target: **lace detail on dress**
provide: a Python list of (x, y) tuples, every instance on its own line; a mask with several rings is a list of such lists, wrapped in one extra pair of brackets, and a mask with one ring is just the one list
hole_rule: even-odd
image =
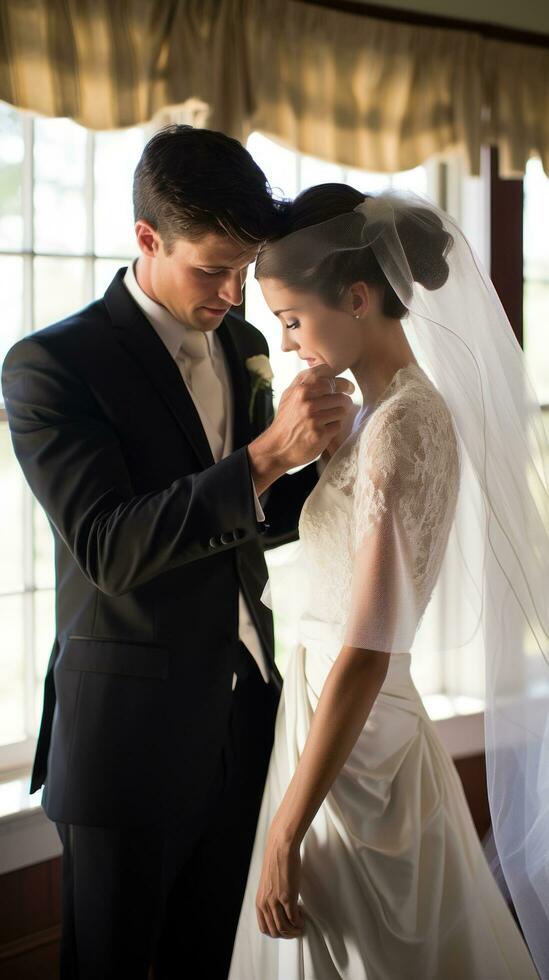
[[(333, 466), (329, 477), (331, 485), (341, 490), (349, 496), (353, 493), (356, 480), (359, 448), (356, 439), (350, 451), (338, 457)], [(363, 419), (359, 425), (355, 425), (354, 433), (360, 432), (365, 423), (374, 413), (378, 405), (385, 399), (398, 383), (402, 372), (408, 370), (404, 367), (397, 372), (369, 415), (367, 419)]]
[(334, 467), (330, 475), (330, 481), (332, 485), (347, 495), (351, 495), (355, 484), (357, 473), (357, 459), (358, 455), (356, 445), (353, 450), (342, 457)]
[[(356, 559), (376, 537), (371, 567), (364, 585), (364, 593), (378, 588), (380, 602), (384, 591), (390, 590), (402, 597), (406, 592), (408, 617), (413, 618), (416, 629), (428, 603), (438, 576), (454, 514), (459, 484), (459, 460), (457, 442), (449, 410), (437, 390), (417, 365), (408, 365), (397, 373), (374, 411), (354, 432), (329, 463), (303, 509), (300, 522), (300, 535), (304, 544), (310, 593), (308, 613), (319, 619), (343, 624), (348, 621), (353, 591), (356, 599)], [(396, 576), (390, 587), (384, 579), (374, 587), (371, 581), (384, 562), (386, 569), (399, 564), (400, 581)], [(368, 616), (373, 616), (370, 601)]]

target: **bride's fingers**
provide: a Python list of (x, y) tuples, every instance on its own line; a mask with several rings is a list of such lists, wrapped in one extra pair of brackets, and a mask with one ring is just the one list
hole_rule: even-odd
[(288, 910), (279, 902), (273, 906), (272, 912), (274, 920), (280, 935), (283, 938), (295, 938), (302, 934), (302, 929), (296, 925), (290, 918), (288, 914)]
[(278, 938), (278, 931), (270, 909), (267, 905), (261, 906), (257, 905), (256, 910), (260, 932), (273, 938)]
[(302, 907), (296, 898), (295, 902), (289, 902), (283, 906), (286, 914), (292, 926), (300, 932), (302, 932), (305, 924), (302, 909)]
[(258, 925), (260, 932), (266, 935), (270, 935), (269, 930), (263, 910), (258, 906), (256, 906), (256, 914)]
[(293, 928), (301, 931), (304, 925), (304, 921), (302, 913), (302, 908), (299, 904), (297, 893), (294, 898), (291, 896), (280, 900), (280, 904), (282, 907), (285, 915)]

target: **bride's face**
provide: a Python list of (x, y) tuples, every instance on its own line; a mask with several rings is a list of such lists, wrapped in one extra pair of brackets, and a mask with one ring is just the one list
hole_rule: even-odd
[(260, 285), (265, 299), (270, 309), (279, 320), (282, 328), (282, 351), (296, 351), (300, 358), (308, 363), (309, 367), (327, 364), (338, 374), (354, 366), (365, 356), (366, 333), (362, 317), (366, 311), (368, 303), (368, 289), (350, 292), (339, 310), (327, 305), (315, 293), (305, 292), (287, 286), (275, 278), (261, 278)]

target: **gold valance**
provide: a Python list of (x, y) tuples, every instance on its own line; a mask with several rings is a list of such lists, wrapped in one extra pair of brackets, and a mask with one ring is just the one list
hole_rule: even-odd
[(549, 49), (486, 40), (474, 32), (401, 24), (320, 7), (295, 0), (0, 0), (0, 100), (50, 116), (68, 116), (93, 129), (119, 128), (147, 121), (161, 109), (193, 100), (209, 107), (207, 124), (244, 140), (256, 128), (303, 152), (354, 167), (387, 172), (412, 168), (433, 155), (456, 147), (463, 150), (471, 173), (479, 173), (481, 142), (499, 145), (502, 175), (521, 174), (530, 155), (539, 155), (549, 173)]

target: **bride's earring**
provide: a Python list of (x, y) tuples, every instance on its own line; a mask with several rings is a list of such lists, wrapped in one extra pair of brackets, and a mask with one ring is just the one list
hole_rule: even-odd
[(356, 319), (360, 319), (360, 314), (355, 314), (354, 317)]

